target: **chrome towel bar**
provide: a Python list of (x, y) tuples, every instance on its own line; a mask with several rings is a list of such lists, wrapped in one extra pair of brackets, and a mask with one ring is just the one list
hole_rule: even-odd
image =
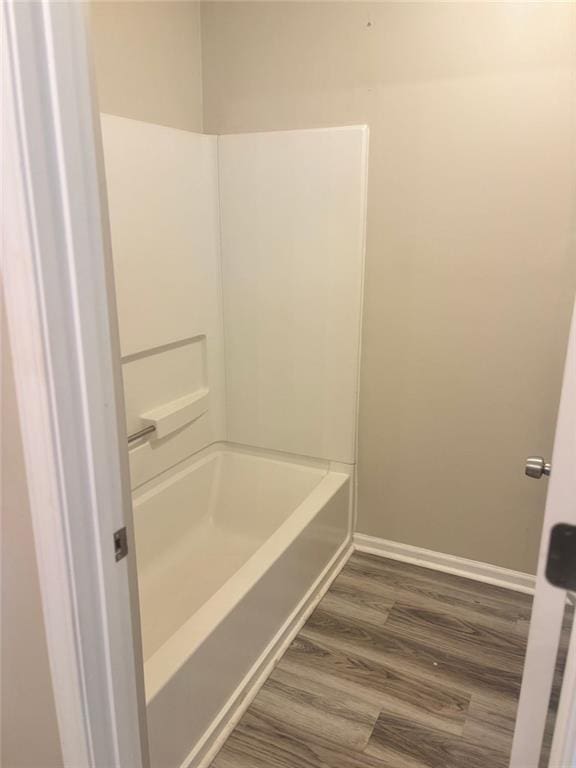
[(128, 444), (134, 442), (155, 431), (156, 427), (154, 425), (150, 425), (134, 433), (127, 438)]

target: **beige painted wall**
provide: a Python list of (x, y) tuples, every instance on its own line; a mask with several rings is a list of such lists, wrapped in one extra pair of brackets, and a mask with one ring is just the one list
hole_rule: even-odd
[(215, 3), (202, 5), (204, 129), (213, 133), (368, 123), (371, 131), (368, 239), (360, 421), (359, 530), (366, 533), (526, 571), (534, 570), (546, 486), (523, 478), (523, 460), (530, 452), (550, 455), (570, 310), (576, 281), (574, 236), (576, 5), (558, 3)]
[(10, 354), (4, 321), (0, 306), (0, 343), (2, 347), (2, 404), (0, 446), (1, 450), (1, 586), (1, 674), (2, 680), (0, 702), (0, 764), (5, 768), (60, 768), (62, 761), (47, 651), (27, 489)]
[(101, 111), (120, 116), (192, 131), (202, 131), (202, 90), (200, 34), (200, 8), (197, 2), (162, 1), (140, 2), (110, 2), (99, 0), (91, 3), (92, 41), (97, 85)]
[(360, 426), (360, 531), (527, 571), (534, 569), (546, 484), (531, 483), (522, 476), (522, 459), (531, 452), (550, 453), (570, 307), (576, 281), (576, 262), (572, 238), (576, 121), (574, 101), (576, 5), (565, 3), (202, 3), (202, 42), (199, 31), (197, 2), (98, 2), (92, 12), (98, 84), (102, 111), (186, 129), (225, 132), (364, 123), (371, 125), (371, 149), (367, 268)]

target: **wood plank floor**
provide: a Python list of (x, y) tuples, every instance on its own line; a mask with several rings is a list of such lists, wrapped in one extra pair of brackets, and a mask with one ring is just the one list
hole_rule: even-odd
[(218, 768), (507, 768), (531, 609), (529, 596), (396, 561), (355, 552), (272, 673), (211, 765)]

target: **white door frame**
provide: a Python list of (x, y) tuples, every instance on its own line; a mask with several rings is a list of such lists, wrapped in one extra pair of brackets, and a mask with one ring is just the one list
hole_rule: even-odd
[[(86, 6), (79, 2), (21, 2), (9, 0), (2, 7), (3, 185), (3, 283), (10, 336), (50, 664), (64, 764), (76, 768), (146, 768), (148, 760), (143, 679), (130, 494), (117, 331), (106, 202), (103, 195), (98, 114), (94, 104), (85, 14)], [(127, 525), (130, 555), (115, 562), (113, 532)]]
[[(551, 585), (545, 576), (551, 530), (558, 523), (576, 524), (576, 309), (573, 313), (567, 350), (552, 458), (552, 472), (549, 482), (539, 553), (534, 601), (531, 616), (527, 649), (510, 763), (510, 768), (538, 768), (540, 756), (567, 596), (566, 590)], [(567, 768), (573, 764), (565, 761), (575, 742), (574, 694), (576, 690), (575, 664), (568, 663), (565, 669), (561, 696), (562, 706), (558, 708), (553, 746), (549, 762), (550, 768)], [(572, 636), (571, 650), (576, 645)]]

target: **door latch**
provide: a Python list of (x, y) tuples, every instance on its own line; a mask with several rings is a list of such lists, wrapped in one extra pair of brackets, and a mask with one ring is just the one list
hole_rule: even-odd
[(576, 591), (576, 526), (562, 523), (554, 526), (551, 531), (546, 570), (546, 576), (549, 582), (557, 587), (570, 591)]
[(113, 536), (114, 542), (114, 546), (115, 560), (118, 561), (122, 559), (127, 555), (128, 551), (128, 547), (127, 534), (126, 527), (123, 527), (115, 531)]

